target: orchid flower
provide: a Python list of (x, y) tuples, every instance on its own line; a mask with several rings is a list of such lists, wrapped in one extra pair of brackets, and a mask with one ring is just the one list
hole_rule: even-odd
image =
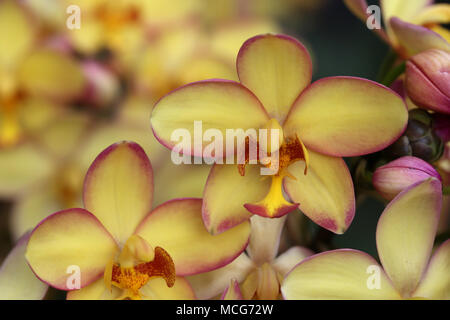
[[(446, 51), (450, 51), (450, 33), (439, 24), (448, 24), (450, 21), (450, 5), (446, 4), (432, 4), (434, 1), (426, 0), (380, 0), (384, 23), (386, 30), (380, 29), (374, 29), (381, 38), (391, 45), (394, 50), (405, 59), (420, 52), (430, 49), (437, 49)], [(370, 14), (367, 10), (368, 6), (366, 0), (344, 0), (344, 2), (351, 11), (360, 19), (365, 22)]]
[[(151, 123), (155, 136), (165, 146), (172, 149), (177, 145), (171, 138), (172, 131), (181, 128), (187, 128), (193, 137), (193, 121), (202, 120), (204, 130), (211, 128), (218, 129), (225, 136), (226, 129), (281, 129), (280, 137), (284, 137), (279, 150), (280, 167), (278, 173), (272, 176), (270, 187), (267, 180), (260, 179), (259, 166), (226, 165), (215, 164), (211, 170), (203, 195), (203, 219), (208, 230), (215, 235), (248, 220), (254, 214), (272, 218), (284, 215), (298, 207), (317, 224), (336, 233), (344, 233), (354, 217), (354, 194), (352, 180), (346, 165), (341, 157), (361, 155), (381, 150), (396, 140), (404, 131), (407, 120), (407, 111), (402, 99), (387, 88), (368, 80), (350, 77), (333, 77), (320, 80), (310, 84), (312, 73), (311, 61), (308, 52), (300, 42), (288, 36), (267, 34), (254, 37), (246, 41), (241, 48), (237, 58), (237, 70), (241, 83), (217, 79), (191, 83), (172, 92), (161, 99), (152, 110)], [(183, 150), (190, 150), (190, 155), (202, 156), (191, 151), (191, 141), (182, 141)], [(284, 189), (294, 203), (287, 202), (282, 193), (283, 179), (287, 176), (292, 179), (284, 179)], [(203, 140), (203, 148), (208, 144)]]
[(58, 115), (55, 110), (58, 105), (78, 95), (83, 88), (84, 82), (81, 69), (72, 58), (48, 47), (36, 47), (37, 37), (37, 25), (21, 5), (13, 1), (7, 0), (0, 2), (0, 45), (2, 49), (0, 55), (0, 148), (16, 145), (24, 140), (31, 131), (44, 126), (49, 117)]
[(400, 193), (385, 209), (378, 222), (376, 233), (376, 241), (382, 268), (375, 259), (360, 250), (344, 249), (325, 252), (309, 257), (296, 266), (285, 278), (281, 290), (285, 299), (446, 299), (450, 299), (450, 277), (448, 276), (450, 259), (450, 240), (445, 241), (434, 253), (430, 259), (440, 213), (442, 198), (441, 184), (435, 177), (417, 183)]
[(47, 292), (48, 286), (35, 277), (25, 259), (25, 250), (31, 233), (27, 232), (18, 240), (15, 246), (7, 256), (0, 268), (0, 300), (39, 300), (43, 298)]
[[(151, 208), (153, 193), (153, 176), (151, 164), (144, 151), (139, 145), (129, 142), (121, 142), (113, 145), (104, 150), (95, 160), (88, 171), (84, 184), (83, 197), (85, 209), (79, 208), (68, 209), (53, 214), (42, 221), (31, 233), (26, 252), (26, 258), (32, 270), (41, 280), (58, 289), (69, 290), (68, 299), (112, 299), (127, 298), (192, 299), (194, 295), (189, 284), (183, 276), (209, 271), (221, 267), (235, 259), (246, 247), (250, 230), (249, 224), (244, 224), (218, 237), (211, 236), (204, 228), (201, 217), (201, 199), (178, 199), (166, 202), (153, 210)], [(80, 290), (69, 286), (67, 270), (71, 265), (79, 268), (81, 278), (79, 280)]]
[(223, 298), (232, 299), (258, 299), (262, 300), (279, 298), (280, 294), (280, 283), (286, 274), (297, 264), (304, 259), (313, 254), (309, 249), (297, 246), (290, 248), (285, 252), (278, 256), (278, 249), (283, 227), (287, 216), (274, 220), (267, 219), (255, 215), (250, 219), (251, 229), (249, 245), (245, 253), (241, 254), (236, 260), (222, 268), (213, 271), (192, 276), (188, 278), (196, 294), (199, 299), (208, 299), (216, 296), (223, 292)]

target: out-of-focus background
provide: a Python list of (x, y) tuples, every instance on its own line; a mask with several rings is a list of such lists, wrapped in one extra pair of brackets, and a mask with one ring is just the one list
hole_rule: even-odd
[[(81, 189), (85, 172), (96, 155), (109, 145), (120, 140), (134, 140), (143, 146), (151, 159), (155, 174), (155, 205), (175, 197), (200, 196), (209, 168), (200, 166), (185, 167), (173, 165), (169, 160), (170, 152), (159, 145), (152, 136), (149, 119), (153, 104), (164, 94), (185, 83), (210, 78), (236, 79), (234, 64), (240, 45), (249, 37), (266, 32), (283, 33), (297, 37), (310, 51), (314, 65), (313, 79), (338, 75), (358, 76), (374, 80), (388, 50), (387, 46), (350, 13), (341, 0), (115, 0), (26, 0), (22, 1), (0, 0), (0, 263), (20, 236), (49, 214), (70, 207), (81, 206)], [(385, 205), (373, 197), (362, 198), (354, 221), (345, 235), (337, 236), (317, 228), (300, 214), (289, 223), (289, 242), (306, 242), (302, 230), (330, 246), (356, 248), (375, 255), (375, 225)], [(81, 9), (80, 29), (76, 24), (77, 7)]]

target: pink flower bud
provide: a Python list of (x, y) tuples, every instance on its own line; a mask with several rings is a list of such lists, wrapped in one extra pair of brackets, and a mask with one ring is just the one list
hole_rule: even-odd
[(414, 56), (408, 61), (406, 65), (405, 82), (406, 90), (409, 96), (418, 106), (442, 113), (450, 114), (450, 53), (440, 50), (434, 49), (430, 49)]
[(415, 183), (422, 181), (431, 177), (437, 178), (442, 182), (440, 175), (430, 164), (418, 158), (409, 156), (405, 156), (378, 168), (373, 175), (373, 184), (376, 190), (387, 200), (392, 200), (398, 193)]

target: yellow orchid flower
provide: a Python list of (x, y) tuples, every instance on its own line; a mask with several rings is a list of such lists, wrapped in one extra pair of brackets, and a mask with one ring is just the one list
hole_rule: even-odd
[[(55, 104), (60, 104), (73, 98), (80, 94), (84, 87), (84, 78), (80, 67), (72, 58), (50, 47), (36, 47), (36, 25), (32, 24), (28, 13), (16, 2), (7, 0), (0, 2), (0, 44), (2, 48), (0, 55), (0, 148), (13, 146), (25, 139), (30, 129), (35, 129), (37, 125), (44, 126), (49, 118), (41, 115), (33, 119), (34, 128), (29, 128), (22, 118), (26, 113), (25, 109), (31, 104), (43, 104), (47, 106), (52, 103), (44, 101), (50, 99)], [(42, 108), (47, 112), (53, 108)], [(53, 115), (46, 113), (47, 117)]]
[[(268, 217), (279, 217), (299, 207), (308, 216), (319, 225), (336, 233), (344, 233), (354, 217), (354, 194), (352, 181), (346, 165), (341, 157), (361, 155), (381, 150), (396, 140), (404, 131), (407, 120), (407, 111), (402, 99), (387, 88), (368, 80), (350, 77), (335, 77), (322, 79), (311, 84), (312, 70), (309, 54), (302, 44), (290, 36), (266, 34), (249, 39), (242, 46), (237, 59), (237, 70), (240, 82), (217, 79), (191, 83), (172, 92), (161, 99), (154, 107), (151, 118), (152, 128), (156, 137), (162, 144), (170, 149), (181, 146), (170, 139), (175, 129), (186, 128), (193, 137), (194, 121), (202, 121), (204, 131), (211, 128), (219, 130), (224, 137), (227, 129), (281, 129), (283, 139), (279, 151), (280, 167), (279, 174), (273, 175), (271, 185), (259, 175), (259, 166), (251, 165), (244, 169), (242, 165), (229, 165), (215, 164), (211, 170), (203, 195), (203, 217), (207, 229), (214, 234), (220, 233), (249, 219), (252, 213)], [(195, 154), (191, 142), (180, 143), (192, 155), (200, 157), (204, 154)], [(289, 203), (282, 194), (283, 184), (287, 194), (294, 203)], [(208, 145), (204, 140), (202, 148)], [(287, 176), (292, 178), (283, 180)]]
[[(374, 29), (381, 38), (390, 44), (397, 53), (405, 59), (420, 52), (430, 49), (436, 49), (450, 51), (450, 47), (449, 43), (450, 39), (448, 30), (439, 25), (450, 23), (450, 5), (446, 4), (432, 4), (434, 1), (424, 0), (379, 0), (382, 11), (383, 19), (386, 30), (380, 29)], [(344, 0), (344, 2), (351, 11), (365, 23), (370, 13), (366, 12), (368, 7), (366, 0)]]
[[(58, 289), (69, 290), (68, 299), (154, 298), (165, 299), (193, 299), (194, 295), (189, 284), (182, 276), (205, 272), (221, 267), (235, 259), (246, 247), (250, 230), (249, 224), (244, 224), (217, 237), (211, 236), (204, 228), (201, 216), (201, 199), (188, 198), (169, 201), (152, 210), (153, 184), (153, 174), (151, 164), (143, 149), (134, 142), (121, 142), (113, 145), (104, 150), (92, 164), (86, 176), (83, 193), (83, 197), (85, 209), (77, 208), (60, 211), (44, 219), (31, 233), (26, 252), (26, 258), (33, 271), (41, 280)], [(79, 290), (69, 286), (67, 270), (71, 265), (80, 269)]]
[(296, 246), (289, 249), (280, 255), (278, 255), (278, 248), (283, 227), (285, 224), (286, 216), (279, 219), (273, 220), (266, 219), (258, 216), (253, 216), (250, 220), (251, 227), (250, 240), (246, 252), (242, 254), (235, 261), (224, 267), (210, 272), (187, 277), (199, 299), (209, 299), (218, 295), (223, 292), (222, 299), (248, 299), (271, 300), (280, 298), (280, 283), (286, 274), (296, 265), (307, 257), (313, 254), (310, 250), (305, 248)]
[(14, 247), (3, 262), (0, 268), (0, 300), (39, 300), (43, 298), (47, 292), (48, 286), (36, 278), (25, 260), (25, 254), (26, 246), (29, 240), (30, 232), (27, 232), (19, 239)]
[(442, 201), (441, 183), (437, 179), (431, 178), (414, 185), (400, 193), (385, 209), (378, 222), (376, 237), (378, 252), (382, 266), (374, 259), (365, 253), (357, 250), (343, 249), (321, 253), (305, 259), (288, 274), (284, 281), (281, 289), (285, 299), (433, 299), (450, 299), (450, 279), (448, 275), (450, 258), (450, 240), (445, 241), (434, 253), (430, 259), (440, 213)]

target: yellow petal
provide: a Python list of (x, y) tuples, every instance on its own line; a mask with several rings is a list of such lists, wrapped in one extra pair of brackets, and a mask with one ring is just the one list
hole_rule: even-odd
[(389, 21), (390, 18), (394, 16), (401, 18), (403, 20), (409, 20), (413, 18), (425, 8), (430, 2), (429, 0), (381, 0), (381, 3), (383, 14), (385, 21)]
[(290, 136), (297, 134), (307, 148), (325, 154), (335, 156), (353, 156), (376, 152), (393, 143), (403, 132), (407, 123), (408, 113), (402, 98), (389, 89), (372, 81), (358, 78), (346, 77), (330, 77), (315, 82), (303, 92), (301, 96), (296, 100), (284, 125), (285, 135)]
[(322, 299), (326, 300), (343, 299), (352, 299), (356, 300), (361, 299), (400, 299), (399, 295), (392, 286), (388, 278), (375, 259), (360, 251), (347, 249), (330, 251), (315, 255), (306, 259), (298, 265), (288, 274), (283, 283), (281, 289), (284, 298), (288, 300), (307, 300)]
[(245, 280), (246, 276), (256, 267), (245, 253), (243, 253), (232, 262), (221, 268), (211, 271), (187, 277), (193, 288), (196, 294), (198, 299), (202, 300), (206, 299), (210, 299), (219, 295), (227, 288), (231, 279), (236, 279), (239, 283)]
[(432, 5), (427, 7), (423, 10), (416, 16), (412, 22), (419, 25), (434, 24), (446, 24), (450, 22), (450, 4), (438, 4)]
[(256, 165), (247, 165), (245, 169), (245, 176), (240, 176), (237, 165), (216, 165), (212, 168), (207, 181), (203, 195), (203, 206), (202, 210), (204, 223), (209, 232), (213, 234), (218, 234), (243, 222), (249, 219), (251, 215), (244, 207), (244, 203), (257, 201), (264, 197), (269, 188), (270, 179), (262, 179), (265, 177), (260, 175), (260, 168)]
[(68, 56), (58, 52), (47, 49), (43, 49), (34, 52), (26, 58), (19, 71), (19, 79), (24, 89), (33, 95), (40, 95), (57, 99), (71, 99), (81, 94), (85, 84), (85, 80), (82, 71), (81, 66)]
[[(57, 191), (49, 180), (46, 180), (42, 183), (47, 186), (43, 189), (41, 185), (32, 187), (21, 193), (14, 205), (10, 220), (10, 229), (14, 239), (17, 239), (27, 231), (32, 229), (41, 221), (52, 213), (65, 209), (60, 201)], [(80, 202), (78, 206), (82, 205), (80, 200)]]
[[(179, 145), (185, 147), (187, 154), (202, 156), (201, 150), (195, 148), (194, 137), (194, 121), (202, 121), (202, 133), (209, 129), (217, 129), (222, 133), (222, 137), (226, 137), (226, 129), (257, 129), (264, 125), (269, 119), (264, 109), (258, 100), (248, 89), (236, 82), (223, 80), (207, 80), (189, 84), (170, 93), (161, 99), (154, 107), (151, 118), (152, 127), (156, 137), (162, 144), (171, 149), (178, 143), (170, 138), (176, 129), (187, 129), (190, 135), (187, 142), (183, 140)], [(203, 148), (210, 143), (203, 141), (200, 137)]]
[(70, 112), (60, 116), (57, 120), (48, 123), (44, 129), (37, 133), (35, 139), (37, 143), (52, 155), (57, 157), (60, 159), (68, 155), (75, 150), (82, 141), (85, 136), (89, 123), (89, 118), (82, 114)]
[(29, 239), (30, 233), (27, 233), (21, 238), (3, 262), (0, 269), (0, 300), (38, 300), (43, 298), (47, 291), (48, 286), (37, 278), (32, 272), (25, 259), (25, 251)]
[(73, 284), (71, 276), (76, 277), (77, 267), (81, 277), (79, 285), (83, 288), (101, 277), (107, 264), (115, 254), (118, 248), (116, 243), (97, 218), (84, 209), (70, 209), (53, 214), (41, 222), (31, 234), (26, 251), (26, 258), (34, 273), (42, 280), (58, 289), (63, 290), (74, 289), (67, 286)]
[(118, 288), (113, 286), (110, 291), (105, 285), (103, 279), (100, 279), (79, 290), (72, 290), (67, 293), (67, 300), (114, 300), (118, 298), (121, 294), (122, 290)]
[(386, 272), (399, 292), (405, 297), (409, 297), (416, 288), (428, 263), (435, 235), (441, 208), (442, 198), (441, 184), (437, 179), (431, 178), (414, 185), (403, 191), (386, 207), (378, 222), (376, 237), (379, 256)]
[(0, 193), (5, 197), (11, 197), (16, 195), (45, 177), (49, 175), (52, 170), (53, 159), (43, 152), (31, 144), (22, 144), (12, 148), (0, 149)]
[(33, 41), (33, 29), (29, 22), (30, 20), (21, 6), (16, 2), (8, 0), (0, 2), (0, 47), (2, 48), (0, 51), (0, 67), (5, 68), (11, 67), (23, 58), (32, 45)]
[(124, 244), (133, 233), (139, 223), (151, 209), (153, 186), (153, 176), (151, 164), (142, 148), (134, 142), (121, 142), (110, 146), (101, 153), (92, 164), (86, 176), (83, 194), (85, 208), (94, 214), (119, 243)]
[(295, 39), (288, 36), (280, 35), (260, 35), (252, 38), (246, 41), (242, 46), (239, 52), (237, 60), (237, 66), (238, 74), (242, 84), (243, 84), (255, 93), (271, 116), (277, 119), (282, 123), (294, 101), (297, 97), (310, 83), (312, 74), (312, 67), (309, 54), (304, 46)]
[(159, 246), (165, 249), (173, 259), (177, 275), (190, 275), (213, 270), (221, 267), (233, 261), (245, 248), (248, 242), (250, 230), (249, 223), (245, 222), (234, 228), (217, 236), (210, 235), (205, 228), (201, 216), (201, 199), (177, 199), (165, 203), (156, 208), (145, 218), (136, 230), (136, 234), (142, 236), (148, 243), (154, 247)]
[(350, 173), (343, 159), (326, 156), (312, 151), (310, 151), (310, 165), (306, 176), (304, 173), (305, 164), (301, 160), (293, 164), (287, 168), (296, 179), (292, 179), (286, 178), (284, 184), (286, 192), (293, 201), (299, 203), (299, 209), (311, 219), (324, 228), (336, 233), (340, 234), (346, 231), (353, 219), (355, 211), (355, 199), (354, 195), (353, 184)]
[(450, 278), (448, 274), (450, 267), (450, 240), (446, 240), (436, 251), (431, 259), (428, 267), (417, 289), (412, 296), (419, 297), (423, 297), (429, 299), (433, 299), (450, 300)]
[(195, 300), (195, 294), (191, 287), (189, 283), (185, 278), (181, 277), (177, 277), (173, 286), (169, 288), (163, 278), (154, 278), (150, 280), (147, 284), (140, 289), (141, 294), (143, 295), (143, 299), (156, 300)]

